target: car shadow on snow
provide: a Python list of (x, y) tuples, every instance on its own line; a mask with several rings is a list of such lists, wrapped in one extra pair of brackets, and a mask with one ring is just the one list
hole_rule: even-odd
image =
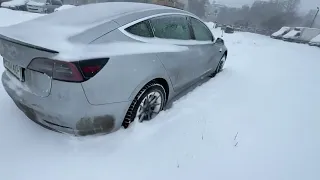
[(213, 80), (218, 77), (218, 76), (227, 72), (229, 70), (225, 69), (223, 71), (218, 74), (214, 77), (213, 78), (209, 77), (205, 77), (203, 78), (199, 81), (193, 84), (189, 87), (181, 92), (168, 102), (166, 106), (164, 107), (164, 111), (168, 110), (172, 108), (174, 103), (182, 98), (193, 91), (197, 88), (203, 85), (211, 80)]

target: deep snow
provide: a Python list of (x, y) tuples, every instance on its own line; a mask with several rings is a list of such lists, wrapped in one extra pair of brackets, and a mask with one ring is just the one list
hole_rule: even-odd
[[(224, 34), (224, 38), (229, 49), (229, 55), (225, 69), (221, 74), (181, 98), (170, 108), (148, 123), (136, 124), (128, 130), (121, 130), (109, 135), (96, 137), (78, 138), (60, 134), (46, 130), (29, 120), (20, 112), (0, 85), (0, 145), (0, 179), (9, 180), (31, 179), (36, 180), (74, 180), (102, 179), (171, 180), (187, 179), (212, 180), (316, 180), (320, 179), (319, 163), (320, 159), (320, 120), (320, 60), (320, 49), (306, 45), (289, 43), (254, 34), (237, 32), (233, 34)], [(25, 20), (36, 15), (0, 9), (0, 27)], [(214, 29), (214, 32), (220, 36), (220, 32)], [(0, 72), (4, 69), (0, 64)]]

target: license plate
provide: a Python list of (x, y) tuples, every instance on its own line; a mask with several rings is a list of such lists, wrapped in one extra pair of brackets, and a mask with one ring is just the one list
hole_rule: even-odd
[(21, 81), (24, 81), (23, 74), (23, 68), (10, 62), (11, 61), (4, 60), (4, 67), (9, 71), (16, 77)]

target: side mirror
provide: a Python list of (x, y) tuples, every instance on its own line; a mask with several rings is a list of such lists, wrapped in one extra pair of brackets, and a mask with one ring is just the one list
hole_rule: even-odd
[(45, 5), (50, 5), (50, 3), (48, 2), (46, 2)]
[(220, 44), (224, 44), (224, 40), (220, 38), (217, 38), (215, 42), (215, 43)]

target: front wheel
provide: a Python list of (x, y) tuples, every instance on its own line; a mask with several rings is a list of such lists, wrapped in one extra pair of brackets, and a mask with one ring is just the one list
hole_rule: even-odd
[(138, 122), (148, 121), (152, 119), (162, 111), (165, 105), (166, 101), (166, 92), (163, 86), (160, 84), (156, 82), (152, 82), (148, 84), (138, 93), (138, 94), (133, 101), (130, 106), (123, 122), (122, 125), (124, 128), (128, 128), (130, 124), (134, 121), (140, 121)]
[(215, 77), (218, 73), (222, 71), (226, 61), (226, 55), (223, 55), (218, 64), (215, 70), (210, 76), (211, 77)]

